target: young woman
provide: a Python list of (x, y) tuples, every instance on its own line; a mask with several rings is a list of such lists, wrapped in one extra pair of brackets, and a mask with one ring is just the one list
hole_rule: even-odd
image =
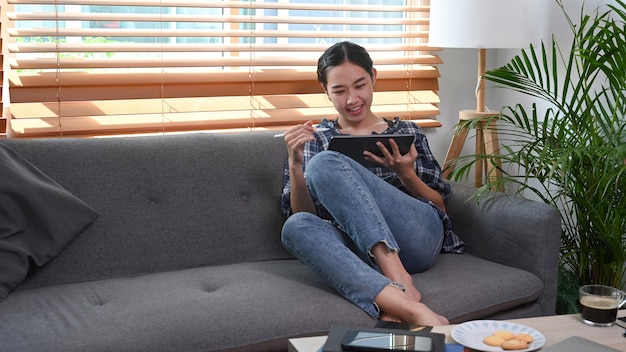
[[(417, 325), (446, 325), (448, 320), (421, 303), (421, 293), (415, 288), (410, 274), (424, 271), (430, 268), (441, 251), (462, 252), (464, 245), (451, 230), (450, 221), (445, 212), (445, 198), (450, 191), (450, 186), (442, 180), (440, 167), (430, 151), (426, 138), (421, 129), (414, 123), (398, 119), (388, 120), (375, 115), (371, 110), (376, 73), (371, 59), (365, 48), (350, 42), (340, 42), (327, 49), (318, 61), (318, 80), (340, 116), (335, 120), (324, 119), (319, 126), (329, 129), (317, 132), (311, 121), (287, 130), (284, 137), (289, 157), (285, 172), (282, 207), (288, 217), (282, 231), (282, 240), (285, 246), (294, 256), (317, 272), (344, 297), (358, 306), (374, 318), (390, 321), (402, 321)], [(416, 140), (408, 153), (401, 155), (394, 141), (390, 139), (390, 150), (379, 144), (383, 157), (364, 151), (366, 158), (380, 165), (369, 169), (341, 153), (327, 150), (330, 139), (339, 134), (362, 135), (379, 134), (390, 135), (403, 133), (414, 134)]]

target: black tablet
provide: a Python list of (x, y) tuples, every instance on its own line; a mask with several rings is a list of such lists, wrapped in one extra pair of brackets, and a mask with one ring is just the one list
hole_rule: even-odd
[(402, 155), (406, 154), (409, 150), (414, 141), (414, 136), (411, 134), (389, 134), (385, 135), (339, 135), (335, 136), (330, 140), (328, 149), (340, 152), (352, 158), (367, 167), (381, 166), (364, 158), (363, 151), (367, 150), (377, 155), (382, 157), (382, 153), (376, 143), (380, 141), (384, 144), (387, 149), (391, 151), (389, 139), (394, 139)]
[(348, 331), (344, 336), (342, 343), (343, 349), (349, 351), (371, 351), (375, 352), (398, 351), (409, 351), (434, 352), (432, 338), (429, 336), (419, 336), (404, 333), (404, 331), (390, 332), (385, 332), (379, 331), (375, 332), (361, 331), (356, 330), (354, 331)]

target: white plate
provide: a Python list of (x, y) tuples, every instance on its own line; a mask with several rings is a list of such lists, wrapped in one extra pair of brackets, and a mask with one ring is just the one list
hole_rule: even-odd
[(500, 330), (506, 330), (515, 334), (524, 333), (529, 334), (533, 337), (533, 341), (527, 349), (515, 351), (518, 352), (533, 351), (542, 347), (545, 343), (545, 339), (544, 335), (534, 329), (524, 325), (505, 321), (483, 320), (476, 320), (463, 323), (454, 327), (451, 331), (452, 338), (460, 344), (475, 350), (488, 352), (495, 351), (505, 351), (500, 347), (489, 346), (483, 343), (484, 338), (493, 334), (493, 332)]

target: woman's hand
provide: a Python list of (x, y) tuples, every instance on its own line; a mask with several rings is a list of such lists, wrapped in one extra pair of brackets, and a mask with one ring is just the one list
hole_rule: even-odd
[(400, 152), (398, 146), (392, 138), (390, 141), (391, 152), (380, 142), (376, 143), (384, 156), (380, 157), (368, 151), (364, 152), (366, 158), (386, 167), (395, 172), (398, 177), (409, 193), (415, 197), (419, 197), (431, 200), (436, 205), (444, 211), (446, 210), (444, 200), (440, 193), (431, 188), (418, 177), (413, 165), (418, 157), (418, 153), (414, 144), (410, 147), (409, 152), (403, 155)]
[(377, 145), (383, 156), (381, 157), (374, 154), (369, 151), (364, 151), (364, 154), (367, 159), (388, 168), (394, 172), (399, 176), (409, 173), (415, 173), (414, 166), (415, 160), (417, 159), (418, 155), (415, 145), (411, 145), (409, 150), (406, 154), (402, 155), (397, 144), (393, 138), (389, 138), (389, 143), (392, 150), (388, 150), (382, 142), (377, 142)]
[(308, 142), (316, 140), (313, 134), (315, 131), (312, 121), (307, 121), (306, 123), (292, 127), (292, 128), (285, 132), (284, 138), (288, 151), (290, 165), (302, 165), (304, 158), (303, 151), (304, 153), (304, 145)]

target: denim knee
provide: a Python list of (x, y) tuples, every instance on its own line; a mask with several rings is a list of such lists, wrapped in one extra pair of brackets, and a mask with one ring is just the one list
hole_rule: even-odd
[(307, 236), (306, 228), (312, 226), (317, 226), (317, 222), (324, 221), (316, 215), (308, 212), (299, 212), (293, 214), (287, 219), (283, 225), (281, 233), (281, 242), (288, 248), (293, 248), (294, 244), (300, 243), (303, 236)]
[(294, 238), (295, 237), (301, 235), (297, 228), (301, 218), (305, 218), (307, 214), (313, 215), (305, 212), (298, 212), (300, 213), (295, 213), (288, 217), (284, 223), (281, 232), (281, 240), (284, 245), (288, 243), (292, 243)]

